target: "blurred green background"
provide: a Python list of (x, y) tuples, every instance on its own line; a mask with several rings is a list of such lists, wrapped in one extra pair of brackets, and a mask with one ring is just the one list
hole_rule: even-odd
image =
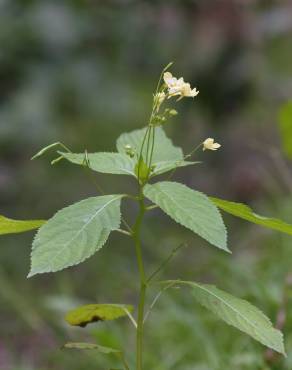
[[(97, 193), (94, 184), (83, 169), (65, 162), (51, 166), (52, 155), (48, 154), (40, 160), (31, 162), (30, 158), (41, 147), (56, 141), (62, 141), (74, 151), (109, 151), (115, 149), (115, 139), (124, 131), (141, 127), (147, 123), (154, 88), (161, 69), (171, 60), (175, 63), (171, 70), (178, 77), (182, 75), (201, 91), (198, 97), (180, 102), (180, 113), (167, 128), (168, 135), (187, 152), (206, 137), (215, 137), (223, 149), (215, 153), (198, 153), (197, 159), (205, 162), (200, 166), (178, 170), (176, 180), (209, 194), (247, 203), (262, 214), (280, 217), (292, 224), (292, 162), (282, 150), (278, 121), (279, 110), (292, 96), (292, 5), (290, 0), (275, 1), (269, 0), (174, 1), (88, 0), (55, 1), (47, 0), (0, 0), (0, 213), (18, 219), (51, 217), (58, 208)], [(177, 256), (163, 273), (166, 278), (187, 278), (212, 283), (260, 307), (275, 323), (282, 309), (286, 314), (283, 327), (288, 355), (285, 359), (266, 352), (265, 348), (245, 335), (222, 323), (199, 307), (191, 295), (184, 290), (165, 293), (150, 317), (146, 328), (145, 369), (158, 370), (221, 370), (292, 369), (292, 353), (291, 238), (223, 215), (229, 230), (229, 246), (233, 252), (232, 256), (219, 251), (172, 222), (158, 210), (148, 215), (143, 232), (145, 241), (144, 254), (149, 272), (179, 243), (188, 241), (189, 247)], [(104, 248), (92, 258), (79, 266), (54, 274), (45, 274), (27, 280), (32, 233), (0, 238), (0, 370), (107, 369), (120, 366), (112, 359), (104, 358), (94, 353), (66, 352), (59, 349), (67, 341), (95, 340), (100, 344), (126, 348), (130, 362), (134, 360), (134, 333), (127, 319), (108, 324), (100, 323), (83, 329), (70, 327), (63, 321), (66, 310), (82, 303), (136, 303), (138, 286), (136, 265), (132, 246), (127, 237), (113, 234)], [(107, 175), (93, 175), (108, 192), (135, 191), (134, 180)], [(127, 218), (133, 220), (136, 210), (130, 202)]]

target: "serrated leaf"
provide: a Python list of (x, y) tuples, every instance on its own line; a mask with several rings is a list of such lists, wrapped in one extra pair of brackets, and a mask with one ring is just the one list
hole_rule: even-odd
[[(121, 174), (135, 176), (137, 179), (137, 169), (138, 167), (137, 158), (132, 158), (125, 154), (126, 153), (125, 146), (130, 144), (136, 151), (137, 157), (147, 128), (140, 130), (136, 130), (130, 133), (122, 134), (117, 141), (117, 146), (119, 153), (110, 153), (106, 152), (98, 153), (73, 153), (57, 151), (61, 156), (72, 163), (80, 165), (88, 165), (92, 170), (103, 173), (114, 174)], [(151, 177), (165, 173), (174, 169), (199, 163), (199, 162), (184, 161), (181, 148), (175, 147), (169, 138), (167, 138), (162, 128), (156, 128), (155, 144), (153, 158), (153, 169), (151, 173)], [(142, 154), (145, 158), (146, 151), (146, 147)]]
[(135, 176), (134, 168), (135, 166), (135, 161), (128, 156), (123, 154), (117, 153), (109, 153), (105, 152), (95, 153), (89, 153), (85, 155), (85, 153), (71, 153), (59, 152), (64, 158), (71, 162), (75, 164), (82, 165), (86, 165), (86, 160), (88, 160), (88, 164), (89, 168), (93, 170), (101, 173), (112, 174), (121, 174)]
[(119, 350), (108, 347), (107, 347), (92, 343), (76, 342), (69, 342), (71, 343), (66, 343), (63, 347), (63, 348), (68, 349), (87, 350), (95, 350), (103, 354), (114, 354), (121, 353), (121, 351)]
[[(155, 142), (153, 154), (153, 164), (163, 161), (176, 161), (184, 159), (183, 153), (181, 148), (174, 146), (171, 141), (166, 135), (164, 131), (161, 127), (157, 127), (155, 134)], [(130, 145), (139, 154), (141, 149), (144, 136), (146, 132), (147, 128), (136, 130), (129, 133), (125, 133), (120, 136), (117, 141), (117, 149), (120, 154), (125, 154), (125, 146)], [(142, 155), (146, 159), (146, 146), (145, 144)]]
[(292, 225), (285, 222), (279, 219), (263, 217), (253, 212), (251, 208), (246, 205), (241, 203), (237, 203), (220, 199), (219, 198), (209, 197), (210, 200), (218, 207), (224, 211), (231, 214), (235, 216), (256, 224), (272, 229), (291, 235), (292, 235)]
[(167, 214), (177, 222), (201, 236), (215, 246), (228, 252), (227, 243), (227, 233), (221, 216), (215, 205), (209, 200), (207, 196), (197, 191), (195, 191), (180, 183), (164, 181), (151, 185), (147, 184), (144, 188), (144, 193), (146, 197), (156, 204)]
[(25, 232), (32, 230), (37, 229), (47, 222), (44, 220), (16, 220), (8, 218), (2, 215), (0, 215), (0, 235)]
[(194, 297), (198, 302), (217, 316), (228, 324), (236, 328), (249, 335), (259, 342), (276, 351), (285, 355), (285, 351), (283, 341), (283, 337), (281, 332), (273, 327), (269, 319), (257, 308), (246, 301), (233, 296), (232, 295), (221, 290), (212, 285), (202, 284), (189, 281), (166, 281), (165, 284), (181, 284), (189, 286), (194, 290)]
[[(109, 153), (105, 152), (101, 153), (87, 153), (85, 156), (85, 153), (76, 153), (58, 152), (62, 157), (66, 159), (70, 162), (79, 165), (86, 166), (86, 160), (88, 160), (88, 164), (89, 168), (93, 170), (101, 173), (112, 174), (118, 174), (129, 175), (137, 177), (137, 161), (136, 161), (128, 156), (118, 153)], [(151, 174), (151, 177), (165, 173), (172, 170), (176, 168), (188, 166), (200, 163), (201, 162), (197, 162), (178, 160), (174, 160), (170, 161), (161, 161), (154, 164), (154, 169)]]
[(130, 305), (110, 304), (88, 304), (90, 305), (85, 305), (72, 310), (67, 313), (65, 319), (70, 325), (75, 326), (85, 327), (87, 324), (100, 321), (114, 320), (123, 316), (127, 316), (127, 311), (132, 312), (134, 307)]
[(120, 214), (120, 203), (123, 195), (109, 195), (89, 198), (58, 211), (45, 225), (40, 228), (33, 242), (31, 258), (31, 269), (29, 277), (39, 273), (60, 271), (65, 268), (82, 262), (101, 248), (108, 238), (110, 231), (119, 228), (121, 215)]
[(292, 159), (292, 101), (290, 101), (282, 106), (279, 113), (279, 125), (281, 138), (284, 151), (288, 158)]

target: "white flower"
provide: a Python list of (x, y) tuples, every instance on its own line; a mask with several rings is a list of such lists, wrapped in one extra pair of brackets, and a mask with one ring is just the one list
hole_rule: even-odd
[(175, 96), (179, 96), (180, 98), (187, 97), (195, 97), (199, 92), (196, 88), (192, 89), (189, 83), (186, 83), (182, 77), (178, 79), (172, 76), (173, 75), (169, 72), (165, 72), (163, 77), (164, 81), (168, 88), (168, 92), (169, 98)]
[(177, 82), (178, 82), (177, 78), (173, 77), (171, 73), (169, 72), (165, 72), (163, 76), (164, 80), (164, 81), (166, 84), (168, 88), (170, 88), (176, 86)]
[(187, 97), (195, 97), (199, 92), (196, 88), (192, 89), (191, 88), (190, 84), (189, 83), (185, 83), (182, 88), (181, 93), (182, 96)]
[(213, 151), (218, 149), (222, 146), (218, 143), (215, 143), (213, 138), (207, 138), (203, 143), (203, 150), (213, 150)]

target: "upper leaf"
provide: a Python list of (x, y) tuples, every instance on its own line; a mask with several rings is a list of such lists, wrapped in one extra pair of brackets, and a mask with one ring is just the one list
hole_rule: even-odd
[(257, 308), (246, 301), (235, 297), (219, 289), (212, 285), (200, 284), (195, 282), (185, 281), (166, 281), (165, 284), (173, 283), (189, 285), (194, 291), (194, 297), (199, 303), (208, 309), (225, 322), (244, 332), (263, 344), (280, 353), (285, 354), (285, 352), (282, 333), (278, 330), (274, 329), (269, 319)]
[(292, 225), (278, 219), (264, 217), (257, 214), (253, 212), (251, 208), (244, 204), (232, 202), (224, 200), (218, 198), (210, 197), (209, 199), (218, 207), (228, 213), (232, 214), (232, 215), (246, 220), (259, 225), (285, 233), (292, 235)]
[(290, 101), (282, 106), (281, 111), (280, 109), (279, 120), (280, 132), (284, 151), (287, 156), (291, 159), (292, 159), (292, 101)]
[(87, 350), (95, 350), (103, 354), (119, 354), (122, 352), (119, 350), (108, 347), (102, 346), (94, 343), (78, 342), (69, 342), (71, 343), (67, 343), (62, 347), (68, 349)]
[[(97, 153), (79, 153), (57, 152), (60, 154), (66, 159), (72, 163), (80, 165), (87, 165), (91, 169), (100, 173), (129, 175), (133, 176), (137, 178), (137, 171), (138, 161), (124, 154), (118, 153), (111, 153), (107, 152)], [(151, 171), (150, 176), (151, 177), (162, 174), (169, 171), (179, 167), (187, 166), (199, 163), (199, 162), (186, 161), (182, 160), (172, 160), (170, 161), (161, 161), (154, 164), (153, 171)], [(140, 179), (141, 177), (141, 168), (140, 170)], [(143, 160), (141, 163), (144, 164)], [(148, 176), (148, 170), (147, 173)]]
[[(182, 149), (173, 145), (170, 139), (166, 136), (164, 131), (161, 127), (157, 127), (155, 134), (155, 141), (153, 155), (153, 163), (164, 161), (174, 161), (183, 160), (184, 156), (183, 155)], [(120, 136), (117, 141), (117, 149), (121, 154), (125, 154), (125, 145), (130, 145), (134, 148), (139, 155), (142, 145), (143, 139), (145, 135), (147, 128), (142, 128), (144, 129), (135, 130), (129, 133), (125, 133)], [(143, 153), (143, 158), (146, 158), (146, 145), (144, 145)]]
[(201, 162), (195, 161), (197, 162), (191, 161), (177, 160), (173, 160), (171, 161), (164, 161), (158, 162), (154, 164), (154, 170), (152, 174), (151, 173), (151, 177), (154, 176), (162, 174), (175, 169), (176, 168), (188, 166), (200, 163)]
[(0, 215), (0, 235), (14, 233), (19, 233), (28, 231), (39, 228), (40, 227), (47, 221), (43, 220), (16, 220), (7, 218), (4, 216)]
[(134, 169), (135, 164), (134, 160), (125, 154), (115, 153), (99, 152), (101, 153), (88, 153), (85, 157), (85, 153), (75, 153), (59, 152), (64, 158), (73, 163), (80, 165), (85, 165), (88, 159), (88, 165), (92, 170), (103, 173), (112, 174), (119, 174), (130, 175), (135, 176)]
[(28, 277), (30, 277), (38, 273), (50, 272), (54, 272), (79, 263), (83, 261), (103, 246), (107, 239), (111, 230), (119, 228), (121, 215), (120, 214), (120, 202), (123, 195), (110, 195), (106, 196), (92, 197), (74, 204), (59, 211), (42, 227), (39, 230), (33, 242), (31, 258), (31, 270)]
[(191, 189), (182, 184), (174, 182), (159, 182), (153, 185), (147, 184), (144, 189), (144, 195), (156, 204), (166, 213), (177, 222), (188, 228), (202, 237), (218, 248), (228, 251), (227, 244), (227, 233), (221, 216), (215, 205), (209, 200), (207, 196), (197, 191)]
[(112, 304), (88, 304), (90, 305), (85, 305), (72, 310), (67, 313), (65, 319), (70, 325), (75, 326), (85, 327), (87, 324), (99, 321), (114, 320), (123, 316), (127, 316), (127, 311), (132, 312), (134, 307), (130, 305)]
[[(139, 156), (142, 144), (147, 128), (136, 130), (132, 132), (122, 134), (117, 141), (117, 148), (119, 153), (111, 153), (107, 152), (97, 153), (84, 153), (58, 152), (62, 157), (75, 164), (87, 166), (91, 169), (98, 172), (112, 174), (121, 174), (133, 176), (137, 178), (137, 171), (138, 163), (137, 156)], [(150, 178), (164, 173), (179, 167), (189, 166), (200, 162), (184, 161), (182, 149), (174, 146), (169, 138), (165, 134), (161, 127), (156, 127), (155, 142), (152, 161), (153, 167), (150, 171)], [(126, 154), (125, 146), (130, 145), (136, 151), (136, 157), (132, 158)], [(144, 147), (142, 159), (146, 156), (146, 146)], [(141, 160), (140, 165), (144, 163), (143, 160)], [(148, 177), (148, 168), (147, 170), (147, 179)]]

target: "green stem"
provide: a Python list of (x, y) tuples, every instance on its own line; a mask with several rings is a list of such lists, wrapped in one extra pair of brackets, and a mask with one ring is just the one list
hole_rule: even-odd
[(139, 207), (140, 205), (139, 213), (133, 228), (133, 236), (135, 244), (136, 254), (139, 272), (140, 278), (140, 289), (138, 311), (138, 315), (136, 337), (136, 370), (142, 370), (143, 364), (142, 360), (143, 350), (143, 333), (144, 315), (144, 311), (146, 292), (146, 287), (147, 287), (143, 261), (142, 254), (142, 249), (141, 245), (140, 232), (144, 214), (146, 210), (144, 202), (144, 198), (143, 194), (142, 187), (140, 187), (139, 200)]
[(119, 354), (118, 356), (120, 359), (123, 365), (125, 370), (130, 370), (128, 365), (126, 361), (123, 353)]
[(161, 271), (169, 262), (176, 254), (181, 248), (187, 246), (187, 244), (186, 243), (182, 243), (179, 245), (171, 251), (170, 255), (163, 261), (155, 271), (151, 274), (147, 280), (147, 283), (150, 283), (156, 275), (160, 273)]

